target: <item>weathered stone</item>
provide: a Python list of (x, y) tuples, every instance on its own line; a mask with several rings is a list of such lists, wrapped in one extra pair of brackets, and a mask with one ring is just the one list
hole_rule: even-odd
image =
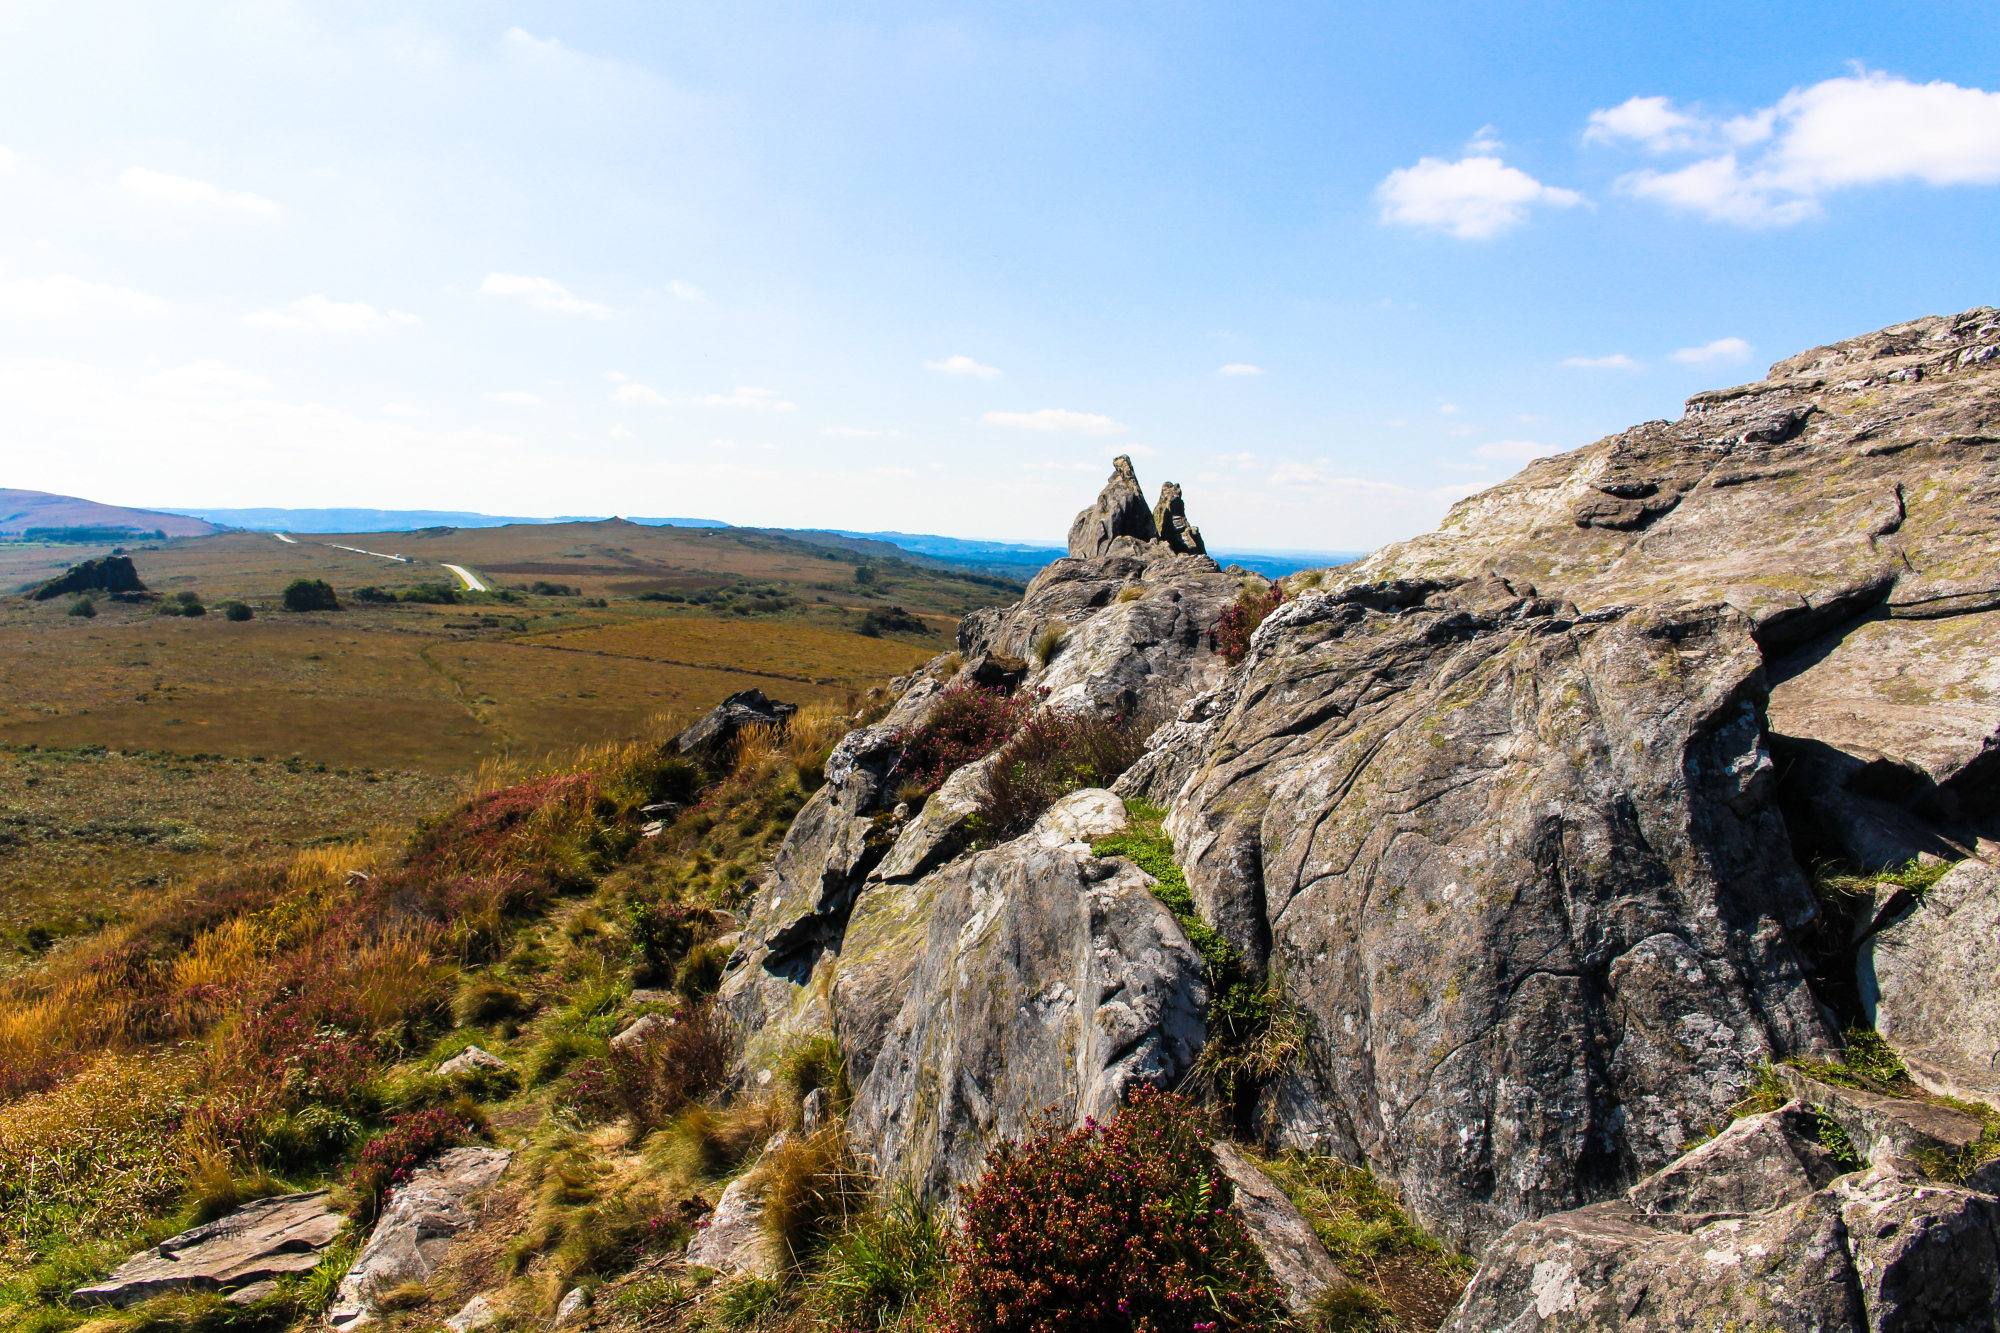
[(407, 1182), (394, 1189), (363, 1251), (341, 1283), (326, 1320), (335, 1329), (354, 1328), (371, 1322), (377, 1317), (376, 1302), (381, 1295), (404, 1283), (427, 1281), (434, 1276), (452, 1238), (477, 1221), (475, 1196), (498, 1181), (512, 1158), (511, 1150), (464, 1147), (445, 1150), (416, 1169)]
[(251, 1305), (277, 1294), (279, 1287), (277, 1279), (264, 1279), (229, 1293), (226, 1298), (229, 1303), (244, 1306)]
[(782, 727), (797, 711), (797, 705), (769, 700), (761, 689), (752, 688), (729, 696), (701, 719), (678, 735), (674, 744), (681, 754), (718, 754), (728, 747), (746, 727)]
[(346, 1219), (322, 1190), (253, 1201), (218, 1219), (166, 1239), (133, 1256), (104, 1279), (75, 1290), (71, 1298), (79, 1304), (124, 1306), (159, 1295), (184, 1291), (234, 1291), (281, 1276), (311, 1271), (344, 1227)]
[[(712, 1214), (702, 1221), (686, 1252), (686, 1264), (729, 1274), (745, 1273), (768, 1277), (777, 1274), (780, 1259), (762, 1224), (769, 1178), (761, 1168), (755, 1167), (727, 1185)], [(769, 1141), (762, 1153), (767, 1157), (789, 1141), (782, 1131)]]
[(480, 1071), (503, 1072), (512, 1068), (505, 1060), (488, 1052), (476, 1045), (470, 1045), (439, 1065), (435, 1072), (442, 1077), (449, 1078), (461, 1075), (469, 1075)]
[(903, 880), (919, 878), (963, 850), (968, 824), (979, 812), (988, 793), (987, 778), (994, 762), (993, 755), (959, 767), (927, 800), (917, 817), (902, 828), (891, 850), (867, 877), (871, 880)]
[(1971, 860), (1954, 867), (1903, 914), (1864, 941), (1859, 960), (1862, 1001), (1872, 1026), (1895, 1046), (1914, 1078), (1933, 1092), (2000, 1106), (2000, 871)]
[[(834, 978), (835, 1012), (842, 1049), (861, 1079), (849, 1120), (851, 1142), (888, 1180), (909, 1182), (930, 1198), (948, 1198), (976, 1174), (995, 1138), (1019, 1136), (1046, 1107), (1070, 1121), (1110, 1118), (1139, 1082), (1172, 1087), (1188, 1071), (1201, 1044), (1206, 993), (1201, 962), (1169, 912), (1150, 892), (1151, 878), (1122, 859), (1099, 860), (1075, 846), (1047, 847), (1031, 835), (954, 862), (914, 887), (918, 910), (882, 925), (900, 941), (895, 953), (906, 981), (851, 988), (844, 966)], [(871, 945), (859, 916), (849, 930), (850, 945), (866, 950)], [(867, 1008), (894, 1001), (893, 1018)]]
[(1307, 1315), (1319, 1294), (1350, 1284), (1351, 1278), (1339, 1268), (1309, 1223), (1280, 1187), (1238, 1148), (1225, 1140), (1211, 1144), (1217, 1165), (1232, 1184), (1231, 1213), (1241, 1222), (1279, 1285), (1286, 1307), (1296, 1315)]
[(1114, 542), (1123, 537), (1149, 542), (1157, 537), (1153, 512), (1147, 505), (1129, 457), (1120, 455), (1114, 461), (1112, 474), (1094, 505), (1078, 514), (1069, 532), (1067, 553), (1073, 558), (1092, 558), (1114, 553)]
[(657, 1035), (665, 1032), (670, 1020), (652, 1013), (641, 1016), (609, 1040), (610, 1049), (622, 1051), (636, 1049), (645, 1045)]
[(80, 562), (61, 575), (47, 581), (34, 591), (33, 598), (39, 602), (62, 595), (99, 591), (114, 593), (146, 591), (129, 556), (109, 555)]
[(1646, 1331), (1681, 1328), (1773, 1329), (1801, 1333), (1883, 1333), (1887, 1330), (1993, 1329), (2000, 1314), (2000, 1255), (1995, 1243), (2000, 1201), (1976, 1191), (1928, 1182), (1883, 1163), (1859, 1173), (1832, 1176), (1825, 1151), (1809, 1140), (1811, 1112), (1798, 1103), (1743, 1121), (1620, 1199), (1517, 1224), (1492, 1246), (1443, 1333), (1585, 1329)]
[(1984, 1126), (1976, 1117), (1924, 1101), (1887, 1095), (1823, 1082), (1796, 1068), (1781, 1065), (1775, 1071), (1790, 1096), (1832, 1119), (1847, 1135), (1858, 1153), (1871, 1163), (1891, 1165), (1913, 1173), (1922, 1157), (1931, 1152), (1959, 1154), (1980, 1139)]
[(574, 1288), (565, 1294), (558, 1306), (552, 1321), (552, 1328), (560, 1328), (579, 1321), (588, 1313), (590, 1306), (589, 1294), (582, 1288)]
[(829, 1089), (823, 1087), (814, 1089), (801, 1100), (801, 1133), (806, 1136), (812, 1135), (829, 1122), (833, 1111), (833, 1099)]
[(1158, 538), (1176, 552), (1199, 555), (1207, 553), (1199, 529), (1188, 523), (1181, 489), (1176, 483), (1168, 482), (1163, 485), (1159, 500), (1153, 511), (1153, 519)]
[(1070, 844), (1086, 844), (1124, 832), (1130, 825), (1123, 799), (1106, 790), (1086, 788), (1069, 794), (1059, 800), (1040, 816), (1029, 835), (1045, 846), (1054, 847)]
[(498, 1313), (486, 1296), (482, 1294), (474, 1296), (463, 1305), (459, 1311), (445, 1321), (445, 1326), (455, 1333), (473, 1333), (490, 1325), (498, 1319)]

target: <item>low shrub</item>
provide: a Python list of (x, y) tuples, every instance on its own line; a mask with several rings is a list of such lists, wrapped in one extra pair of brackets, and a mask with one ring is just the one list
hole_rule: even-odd
[(732, 1048), (726, 1022), (711, 1006), (703, 1006), (664, 1020), (645, 1040), (608, 1048), (606, 1055), (585, 1060), (571, 1074), (574, 1100), (588, 1109), (623, 1114), (631, 1118), (635, 1133), (645, 1133), (719, 1087), (727, 1075)]
[(248, 604), (238, 600), (230, 600), (223, 604), (224, 617), (228, 621), (238, 623), (245, 622), (253, 619), (254, 613), (252, 609)]
[(1069, 626), (1059, 623), (1052, 623), (1044, 627), (1037, 638), (1033, 648), (1033, 654), (1037, 663), (1045, 667), (1057, 657), (1067, 642), (1069, 635)]
[(519, 991), (491, 977), (478, 977), (464, 980), (452, 1004), (452, 1016), (457, 1026), (481, 1026), (525, 1015), (532, 1007), (526, 997)]
[(333, 588), (321, 579), (302, 579), (293, 580), (283, 591), (282, 602), (285, 610), (292, 612), (335, 611), (341, 609)]
[(87, 597), (81, 597), (71, 603), (66, 612), (67, 616), (89, 618), (95, 617), (97, 613), (94, 601)]
[(775, 1071), (777, 1083), (785, 1095), (783, 1108), (788, 1127), (796, 1130), (800, 1124), (800, 1109), (805, 1099), (816, 1091), (826, 1090), (831, 1096), (835, 1113), (844, 1114), (852, 1099), (851, 1086), (845, 1061), (840, 1052), (837, 1039), (829, 1034), (795, 1041), (779, 1059)]
[(170, 601), (163, 601), (155, 607), (155, 615), (177, 617), (182, 615), (182, 607), (178, 602)]
[(691, 949), (717, 927), (719, 919), (713, 910), (703, 906), (683, 903), (634, 901), (627, 904), (628, 927), (634, 950), (633, 963), (637, 979), (644, 984), (662, 977), (672, 977)]
[(396, 594), (373, 585), (356, 588), (351, 594), (352, 600), (372, 604), (393, 604), (399, 600)]
[(922, 619), (899, 606), (872, 609), (865, 615), (857, 633), (870, 637), (878, 637), (889, 632), (929, 635), (935, 633)]
[(1214, 634), (1214, 647), (1231, 666), (1238, 664), (1249, 649), (1250, 639), (1264, 620), (1287, 599), (1283, 581), (1273, 581), (1267, 588), (1259, 589), (1253, 584), (1245, 584), (1236, 601), (1224, 609)]
[(989, 775), (981, 805), (982, 834), (998, 839), (1023, 833), (1049, 806), (1071, 792), (1088, 787), (1107, 787), (1142, 755), (1150, 729), (1119, 717), (1108, 718), (1051, 709), (1030, 716), (1004, 745)]
[(526, 1063), (530, 1084), (539, 1085), (548, 1083), (561, 1076), (579, 1061), (605, 1059), (608, 1045), (601, 1038), (582, 1032), (557, 1030), (549, 1034), (531, 1053)]
[(934, 1293), (942, 1282), (946, 1232), (935, 1210), (906, 1187), (897, 1191), (887, 1203), (859, 1214), (825, 1247), (819, 1285), (846, 1327), (887, 1328)]
[(388, 1191), (408, 1178), (419, 1165), (443, 1150), (467, 1143), (482, 1131), (478, 1119), (461, 1106), (420, 1111), (395, 1118), (390, 1128), (364, 1146), (347, 1180), (355, 1196), (355, 1219), (363, 1224), (372, 1221), (386, 1201)]
[(547, 596), (578, 596), (578, 590), (570, 585), (538, 580), (528, 585), (527, 591), (534, 595)]
[(984, 1174), (963, 1203), (960, 1225), (950, 1238), (946, 1328), (955, 1333), (1056, 1333), (1059, 1329), (1246, 1330), (1278, 1326), (1284, 1318), (1278, 1292), (1251, 1240), (1228, 1209), (1230, 1187), (1213, 1162), (1193, 1101), (1143, 1086), (1113, 1122), (1069, 1130), (1054, 1112), (1045, 1116), (1031, 1137), (1019, 1143), (1003, 1142), (989, 1157)]
[(729, 1173), (761, 1148), (780, 1127), (777, 1104), (770, 1099), (740, 1101), (722, 1110), (700, 1105), (686, 1107), (652, 1147), (655, 1155), (693, 1180), (714, 1179)]
[(967, 683), (950, 685), (940, 692), (923, 722), (895, 738), (902, 751), (893, 773), (899, 781), (917, 784), (927, 794), (934, 791), (959, 767), (985, 756), (1013, 736), (1038, 700), (1026, 694), (1009, 695)]
[(727, 945), (718, 942), (701, 944), (690, 950), (675, 970), (673, 984), (676, 992), (688, 1001), (699, 1001), (716, 993), (721, 987), (727, 963), (732, 951)]

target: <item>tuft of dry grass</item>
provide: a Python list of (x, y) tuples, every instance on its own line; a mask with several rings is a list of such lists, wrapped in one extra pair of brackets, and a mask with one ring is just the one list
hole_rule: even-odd
[(792, 1138), (765, 1156), (756, 1169), (765, 1176), (766, 1192), (761, 1224), (791, 1268), (801, 1268), (854, 1218), (866, 1211), (870, 1196), (870, 1180), (857, 1166), (848, 1147), (844, 1126), (834, 1122), (808, 1136)]
[(742, 1100), (722, 1110), (700, 1105), (685, 1108), (669, 1127), (654, 1134), (648, 1144), (650, 1159), (693, 1180), (713, 1180), (729, 1173), (762, 1147), (781, 1126), (781, 1111), (773, 1099)]

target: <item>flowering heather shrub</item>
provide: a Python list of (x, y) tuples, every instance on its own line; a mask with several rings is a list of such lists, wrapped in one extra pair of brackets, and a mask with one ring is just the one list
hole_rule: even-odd
[(950, 686), (940, 692), (924, 722), (895, 738), (904, 751), (894, 771), (901, 782), (917, 785), (927, 794), (932, 793), (960, 766), (981, 758), (1008, 740), (1020, 727), (1038, 700), (1026, 693), (1008, 697), (998, 691), (967, 684)]
[(631, 936), (637, 957), (635, 961), (641, 982), (648, 983), (673, 974), (676, 965), (698, 941), (704, 938), (717, 926), (719, 919), (714, 911), (701, 905), (668, 902), (660, 903), (634, 901), (627, 905)]
[(727, 1075), (731, 1046), (726, 1024), (712, 1006), (701, 1006), (672, 1017), (645, 1042), (610, 1048), (605, 1056), (581, 1060), (570, 1070), (568, 1101), (584, 1110), (629, 1116), (637, 1132), (647, 1132), (721, 1085)]
[(1114, 1122), (1067, 1131), (1051, 1113), (1029, 1141), (999, 1145), (966, 1203), (948, 1249), (952, 1273), (946, 1297), (949, 1333), (1217, 1333), (1279, 1326), (1283, 1321), (1278, 1292), (1251, 1240), (1228, 1210), (1229, 1188), (1212, 1161), (1191, 1100), (1142, 1087)]
[(294, 999), (249, 1018), (242, 1026), (230, 1054), (240, 1070), (277, 1105), (290, 1109), (316, 1104), (344, 1108), (355, 1104), (373, 1070), (376, 1055), (370, 1043), (356, 1034), (361, 1026), (359, 1015), (343, 1006), (313, 1014), (311, 1004)]
[(578, 885), (601, 834), (598, 821), (615, 813), (615, 807), (601, 794), (591, 773), (575, 773), (541, 778), (474, 798), (455, 812), (421, 827), (411, 847), (408, 869), (420, 878), (466, 874), (476, 875), (543, 874), (559, 887)]
[(479, 1133), (479, 1126), (468, 1116), (456, 1108), (436, 1108), (396, 1117), (390, 1129), (370, 1141), (362, 1150), (348, 1180), (356, 1196), (357, 1221), (367, 1223), (378, 1214), (391, 1188), (407, 1180), (416, 1167), (442, 1150), (461, 1145)]
[(1275, 581), (1262, 593), (1248, 587), (1241, 591), (1236, 602), (1224, 609), (1215, 632), (1215, 648), (1231, 666), (1238, 664), (1249, 649), (1251, 637), (1267, 616), (1287, 599), (1282, 581)]
[(1006, 743), (988, 781), (988, 791), (982, 806), (983, 832), (998, 839), (1024, 832), (1042, 812), (1068, 793), (1088, 787), (1107, 787), (1135, 762), (1144, 749), (1150, 730), (1125, 719), (1047, 710), (1029, 717)]

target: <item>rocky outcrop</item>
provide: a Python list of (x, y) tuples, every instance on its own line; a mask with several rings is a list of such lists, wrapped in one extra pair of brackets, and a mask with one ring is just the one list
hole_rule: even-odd
[(1872, 1025), (1896, 1047), (1914, 1079), (1933, 1092), (2000, 1106), (2000, 871), (1969, 860), (1957, 866), (1920, 896), (1900, 906), (1891, 919), (1865, 941), (1859, 960), (1861, 997)]
[(38, 602), (62, 595), (101, 591), (111, 593), (146, 592), (130, 556), (115, 555), (82, 561), (61, 575), (42, 584), (32, 595)]
[(1279, 1286), (1286, 1308), (1295, 1315), (1306, 1316), (1322, 1294), (1351, 1284), (1351, 1278), (1341, 1270), (1292, 1200), (1240, 1149), (1225, 1140), (1211, 1145), (1217, 1166), (1231, 1183), (1230, 1212), (1241, 1222)]
[(75, 1290), (71, 1298), (79, 1305), (125, 1306), (160, 1295), (178, 1292), (234, 1292), (284, 1276), (311, 1271), (344, 1229), (347, 1219), (323, 1190), (257, 1200), (218, 1219), (166, 1239), (132, 1257), (103, 1279)]
[(1135, 542), (1151, 542), (1157, 537), (1153, 510), (1147, 505), (1129, 456), (1115, 458), (1111, 477), (1094, 505), (1078, 514), (1071, 527), (1068, 538), (1068, 552), (1071, 558), (1094, 558), (1113, 553), (1120, 538)]
[(1886, 1158), (1848, 1175), (1820, 1143), (1819, 1114), (1799, 1102), (1745, 1119), (1619, 1199), (1517, 1225), (1492, 1246), (1445, 1332), (1450, 1333), (1582, 1329), (1757, 1328), (1834, 1333), (1929, 1329), (1992, 1329), (2000, 1306), (2000, 1200), (1980, 1190), (1929, 1181)]
[[(766, 1277), (775, 1276), (780, 1267), (778, 1250), (762, 1225), (770, 1178), (761, 1167), (754, 1167), (727, 1185), (713, 1212), (701, 1220), (686, 1253), (686, 1264), (727, 1274), (750, 1274)], [(766, 1158), (783, 1147), (789, 1137), (782, 1131), (769, 1141), (762, 1152)]]
[(1049, 812), (1039, 829), (997, 848), (958, 860), (915, 886), (907, 900), (856, 916), (848, 931), (855, 953), (898, 965), (855, 976), (843, 965), (832, 984), (836, 1030), (858, 1086), (849, 1122), (851, 1141), (887, 1180), (908, 1182), (929, 1196), (948, 1198), (975, 1176), (995, 1138), (1022, 1135), (1040, 1112), (1053, 1106), (1069, 1119), (1110, 1118), (1137, 1083), (1173, 1086), (1191, 1068), (1203, 1037), (1203, 965), (1168, 910), (1150, 893), (1151, 878), (1123, 859), (1099, 860), (1076, 836), (1104, 828), (1102, 795), (1080, 792)]
[(417, 1168), (406, 1182), (395, 1189), (362, 1252), (341, 1282), (326, 1320), (335, 1329), (356, 1328), (374, 1321), (379, 1296), (405, 1283), (432, 1279), (453, 1237), (473, 1225), (477, 1218), (476, 1196), (500, 1180), (513, 1155), (504, 1149), (465, 1147), (446, 1150)]
[(729, 696), (702, 718), (679, 734), (674, 743), (681, 754), (715, 755), (724, 752), (744, 729), (752, 727), (776, 727), (784, 725), (797, 711), (797, 705), (768, 699), (761, 690), (753, 688)]
[(1153, 512), (1153, 519), (1158, 538), (1178, 553), (1202, 555), (1207, 553), (1199, 530), (1187, 521), (1181, 488), (1177, 483), (1168, 482), (1163, 485), (1160, 498)]

